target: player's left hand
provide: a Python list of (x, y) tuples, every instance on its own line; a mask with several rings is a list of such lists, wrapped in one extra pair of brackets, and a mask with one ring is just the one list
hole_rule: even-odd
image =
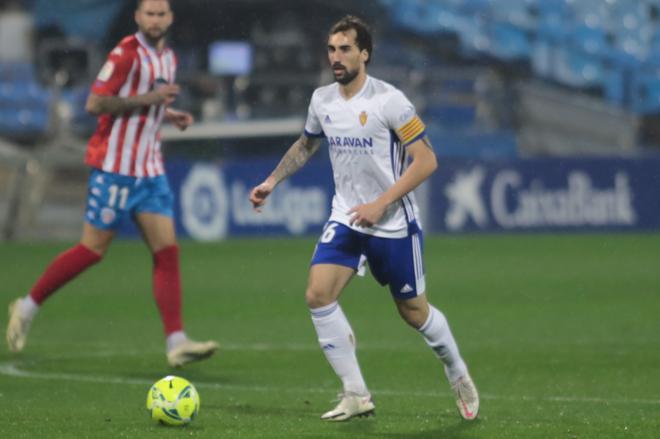
[(169, 108), (165, 111), (167, 111), (167, 117), (170, 122), (176, 126), (179, 130), (183, 131), (195, 121), (191, 113), (185, 112)]
[(351, 217), (350, 222), (350, 226), (356, 225), (360, 227), (370, 227), (377, 223), (382, 218), (386, 211), (387, 206), (377, 200), (376, 201), (356, 206), (350, 209), (348, 213)]

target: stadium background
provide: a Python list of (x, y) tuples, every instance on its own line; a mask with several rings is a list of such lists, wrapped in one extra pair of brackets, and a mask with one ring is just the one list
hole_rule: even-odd
[[(202, 417), (186, 434), (201, 437), (301, 437), (460, 437), (517, 438), (656, 437), (660, 426), (659, 327), (660, 185), (660, 1), (654, 0), (298, 0), (175, 0), (171, 43), (180, 58), (179, 81), (184, 88), (176, 106), (192, 111), (199, 123), (182, 134), (166, 126), (163, 132), (168, 172), (176, 193), (187, 319), (194, 334), (215, 336), (224, 346), (220, 357), (185, 371), (203, 395)], [(360, 339), (362, 365), (380, 406), (377, 422), (319, 428), (317, 417), (337, 387), (317, 348), (302, 300), (308, 257), (328, 212), (332, 188), (327, 157), (322, 152), (278, 190), (262, 215), (254, 215), (247, 201), (248, 190), (263, 179), (300, 132), (312, 90), (332, 80), (325, 58), (325, 33), (331, 23), (349, 11), (373, 23), (376, 45), (368, 73), (397, 85), (412, 99), (426, 124), (440, 162), (439, 171), (417, 191), (427, 233), (426, 270), (433, 300), (447, 313), (484, 399), (481, 421), (469, 427), (458, 421), (448, 392), (425, 345), (396, 319), (385, 292), (372, 282), (355, 282), (342, 300)], [(0, 0), (0, 255), (2, 304), (27, 290), (46, 262), (80, 234), (87, 170), (81, 163), (85, 145), (96, 121), (83, 111), (89, 87), (112, 45), (134, 29), (132, 0)], [(0, 432), (12, 437), (177, 437), (175, 433), (147, 426), (141, 405), (149, 383), (170, 372), (164, 367), (158, 323), (149, 293), (150, 260), (128, 225), (124, 237), (100, 266), (65, 288), (40, 315), (25, 354), (17, 358), (0, 352), (0, 410)]]
[[(424, 119), (443, 167), (419, 193), (428, 232), (596, 230), (657, 230), (660, 226), (660, 197), (656, 196), (660, 145), (657, 129), (660, 106), (660, 32), (657, 28), (659, 1), (623, 1), (448, 0), (444, 1), (368, 1), (356, 3), (337, 1), (219, 1), (173, 2), (177, 18), (170, 39), (180, 58), (179, 80), (185, 90), (176, 105), (194, 112), (199, 125), (184, 133), (164, 129), (165, 149), (181, 211), (178, 227), (181, 235), (208, 240), (252, 234), (316, 235), (326, 217), (332, 182), (297, 176), (281, 189), (264, 216), (251, 215), (245, 192), (264, 177), (301, 129), (312, 89), (331, 80), (324, 53), (325, 29), (347, 10), (363, 16), (374, 24), (376, 46), (369, 72), (404, 89)], [(131, 1), (30, 1), (4, 1), (0, 55), (0, 176), (3, 188), (0, 201), (4, 239), (56, 238), (76, 239), (85, 195), (78, 189), (86, 175), (79, 158), (96, 121), (83, 110), (89, 86), (111, 46), (134, 29)], [(327, 167), (327, 156), (319, 153), (313, 166)], [(310, 167), (309, 177), (325, 173)]]

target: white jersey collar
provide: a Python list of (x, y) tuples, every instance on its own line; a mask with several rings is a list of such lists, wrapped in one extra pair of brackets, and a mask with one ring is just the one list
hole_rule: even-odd
[(358, 98), (364, 94), (371, 80), (371, 76), (367, 75), (364, 83), (360, 90), (354, 95), (351, 97), (347, 99), (341, 94), (340, 87), (339, 83), (337, 83), (337, 92), (340, 98), (345, 102), (350, 102)]
[(139, 43), (146, 49), (156, 55), (160, 55), (165, 51), (166, 47), (164, 45), (163, 50), (159, 50), (155, 47), (149, 44), (141, 31), (138, 31), (135, 35)]

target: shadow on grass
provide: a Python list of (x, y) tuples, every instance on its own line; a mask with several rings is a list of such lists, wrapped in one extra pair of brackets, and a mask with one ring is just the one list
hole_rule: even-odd
[(399, 439), (421, 439), (428, 438), (459, 439), (466, 438), (469, 433), (477, 428), (480, 423), (479, 420), (472, 422), (461, 421), (445, 426), (429, 426), (429, 430), (409, 432), (403, 431), (391, 432), (383, 431), (383, 427), (374, 422), (369, 422), (365, 420), (361, 422), (356, 422), (353, 419), (350, 423), (342, 424), (339, 426), (342, 433), (346, 434), (352, 438), (364, 437), (365, 438), (373, 437)]

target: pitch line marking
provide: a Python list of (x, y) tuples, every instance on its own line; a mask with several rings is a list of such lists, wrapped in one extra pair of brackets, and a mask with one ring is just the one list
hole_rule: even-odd
[[(147, 387), (154, 383), (150, 380), (93, 375), (81, 375), (52, 372), (34, 372), (21, 369), (13, 362), (0, 363), (0, 375), (20, 378), (100, 383), (105, 384), (138, 385)], [(517, 401), (534, 401), (606, 404), (625, 404), (660, 405), (660, 400), (654, 399), (613, 399), (593, 397), (577, 397), (555, 396), (540, 397), (522, 396), (518, 397), (488, 394), (480, 394), (481, 399), (492, 400)], [(263, 392), (282, 392), (299, 394), (310, 393), (332, 393), (336, 388), (300, 388), (269, 386), (257, 386), (215, 383), (211, 382), (196, 381), (195, 386), (202, 388)], [(382, 388), (373, 390), (374, 394), (397, 396), (442, 397), (453, 397), (452, 393), (439, 391), (404, 391)]]
[[(308, 343), (228, 343), (220, 342), (220, 349), (234, 351), (273, 351), (277, 350), (294, 351), (303, 351), (318, 352), (319, 348), (318, 344), (315, 340)], [(102, 349), (95, 352), (84, 351), (81, 356), (89, 357), (96, 356), (126, 355), (127, 352), (134, 356), (139, 355), (161, 353), (162, 351), (158, 350), (120, 351), (116, 351), (116, 345), (102, 345), (98, 343), (89, 344), (89, 346)], [(412, 346), (409, 344), (377, 343), (360, 343), (360, 350), (379, 351), (397, 351), (416, 352), (418, 348), (427, 349), (425, 344), (421, 342), (418, 347)], [(54, 343), (34, 343), (33, 346), (54, 346)], [(69, 353), (65, 358), (69, 358)]]

